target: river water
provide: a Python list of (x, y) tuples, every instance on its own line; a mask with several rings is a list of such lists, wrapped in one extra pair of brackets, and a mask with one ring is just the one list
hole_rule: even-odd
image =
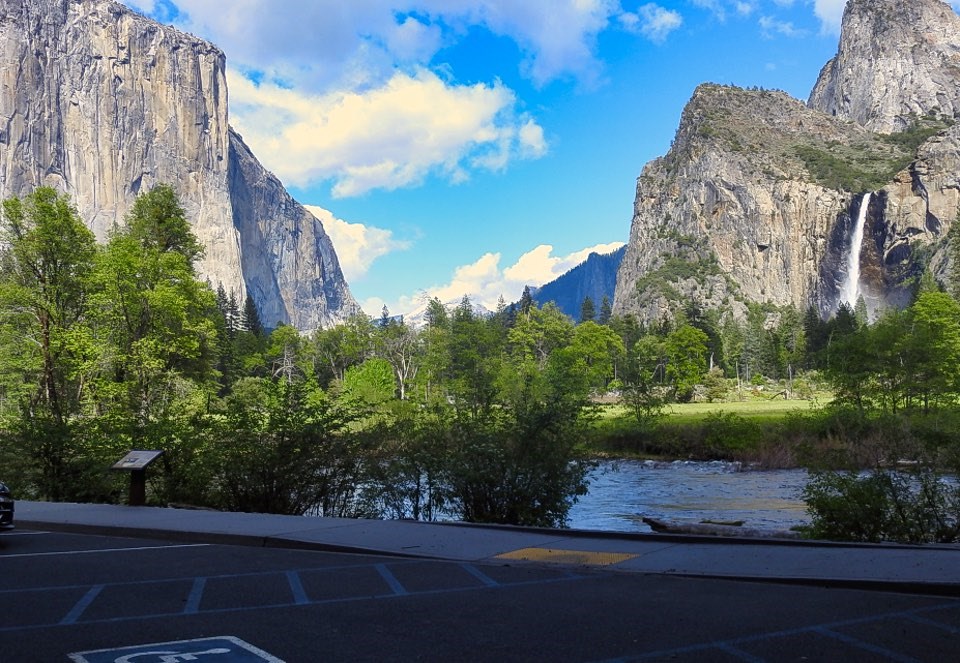
[(698, 523), (704, 520), (725, 521), (744, 520), (744, 527), (781, 531), (810, 521), (800, 495), (809, 477), (805, 470), (744, 470), (739, 464), (723, 462), (702, 462), (604, 461), (591, 472), (589, 491), (570, 511), (568, 525), (573, 528), (608, 531), (649, 532), (650, 528), (641, 521), (644, 516), (673, 522)]

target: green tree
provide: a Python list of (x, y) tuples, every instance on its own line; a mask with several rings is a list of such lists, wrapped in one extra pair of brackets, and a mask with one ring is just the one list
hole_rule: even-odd
[(525, 286), (521, 297), (519, 306), (521, 315), (527, 315), (531, 309), (537, 307), (532, 296), (529, 286)]
[(596, 317), (596, 309), (592, 298), (588, 296), (584, 298), (581, 304), (579, 320), (580, 323), (591, 321), (594, 321)]
[(943, 292), (923, 292), (908, 311), (907, 333), (903, 338), (903, 359), (907, 373), (906, 379), (909, 392), (917, 398), (926, 412), (933, 404), (949, 402), (960, 390), (957, 367), (960, 362), (960, 303)]
[(377, 407), (389, 401), (394, 399), (396, 390), (393, 368), (388, 360), (377, 358), (371, 358), (359, 365), (350, 367), (345, 373), (341, 386), (341, 393), (351, 402), (360, 406)]
[(4, 337), (13, 342), (23, 354), (14, 365), (14, 371), (36, 374), (27, 381), (37, 386), (30, 407), (41, 406), (59, 426), (78, 410), (83, 387), (82, 367), (89, 352), (89, 331), (86, 325), (87, 301), (90, 289), (88, 278), (96, 252), (94, 236), (81, 222), (66, 196), (60, 196), (51, 188), (40, 188), (23, 199), (12, 198), (3, 203), (4, 242), (9, 246), (3, 254), (2, 281), (0, 288), (0, 320), (7, 330)]
[(593, 321), (586, 321), (575, 327), (569, 349), (578, 365), (578, 370), (582, 372), (588, 385), (595, 391), (604, 392), (609, 382), (615, 378), (617, 366), (621, 363), (626, 352), (621, 339), (614, 331)]
[(606, 325), (609, 323), (612, 316), (612, 306), (608, 296), (604, 295), (601, 301), (597, 322), (602, 325)]
[(436, 404), (426, 407), (408, 402), (398, 403), (391, 419), (382, 421), (371, 432), (379, 442), (367, 456), (362, 490), (364, 510), (377, 517), (432, 521), (442, 516), (448, 497), (445, 478), (450, 452), (448, 446), (452, 412), (448, 406)]
[(143, 248), (160, 254), (175, 253), (184, 257), (191, 266), (203, 255), (203, 246), (192, 232), (190, 224), (174, 190), (169, 185), (159, 184), (148, 192), (137, 197), (126, 219), (127, 235)]
[(541, 369), (545, 367), (551, 352), (559, 348), (566, 347), (572, 339), (574, 330), (573, 322), (551, 301), (542, 308), (532, 307), (526, 313), (520, 315), (515, 325), (508, 334), (508, 340), (515, 358), (523, 360), (534, 360)]
[(684, 323), (668, 335), (664, 341), (664, 347), (668, 362), (666, 372), (668, 379), (672, 382), (678, 399), (682, 401), (689, 400), (695, 385), (699, 383), (707, 368), (707, 362), (706, 358), (708, 338), (704, 332), (688, 324)]
[(240, 320), (242, 329), (257, 337), (262, 336), (265, 332), (260, 318), (259, 313), (252, 296), (248, 293), (245, 298)]
[[(209, 314), (216, 309), (216, 297), (209, 287), (197, 279), (193, 260), (198, 256), (197, 241), (182, 218), (182, 208), (169, 202), (169, 188), (160, 187), (141, 195), (130, 214), (126, 228), (115, 231), (98, 257), (93, 275), (97, 290), (91, 301), (100, 353), (98, 360), (99, 376), (95, 386), (99, 405), (129, 422), (128, 434), (138, 438), (138, 444), (150, 443), (142, 437), (155, 426), (147, 426), (177, 409), (177, 401), (195, 389), (210, 388), (216, 349), (216, 327)], [(164, 211), (173, 214), (172, 218), (162, 217)]]
[(223, 420), (216, 431), (216, 455), (213, 461), (218, 504), (229, 510), (266, 513), (307, 514), (341, 517), (357, 515), (357, 497), (362, 474), (362, 452), (358, 445), (358, 438), (349, 429), (354, 416), (332, 401), (310, 379), (246, 378), (238, 384), (229, 398)]
[(630, 408), (640, 428), (641, 435), (650, 435), (660, 418), (665, 404), (664, 391), (662, 384), (664, 379), (667, 359), (662, 341), (654, 335), (645, 335), (635, 344), (620, 374), (622, 385), (622, 402)]
[(545, 387), (534, 374), (528, 373), (523, 385), (503, 407), (470, 417), (456, 416), (449, 430), (451, 454), (445, 478), (448, 507), (460, 518), (467, 521), (551, 527), (562, 526), (566, 521), (569, 510), (578, 497), (586, 493), (586, 474), (589, 467), (580, 454), (577, 445), (584, 434), (580, 407), (571, 406), (581, 398), (574, 393), (562, 391), (568, 382), (562, 379), (548, 381), (552, 386)]
[(310, 349), (315, 361), (315, 369), (318, 374), (328, 373), (333, 380), (342, 381), (347, 368), (361, 363), (372, 355), (374, 348), (374, 326), (370, 318), (363, 313), (363, 311), (349, 317), (345, 323), (326, 329), (317, 330), (313, 336)]
[(45, 186), (22, 199), (13, 198), (3, 202), (3, 249), (0, 271), (0, 377), (4, 401), (12, 404), (14, 452), (1, 462), (18, 477), (20, 494), (57, 500), (87, 497), (102, 499), (104, 489), (96, 489), (97, 459), (83, 434), (80, 418), (87, 392), (94, 345), (87, 315), (91, 284), (88, 277), (96, 252), (94, 236), (80, 221), (68, 198)]
[(468, 297), (464, 298), (452, 314), (445, 358), (446, 366), (445, 380), (450, 393), (457, 402), (475, 415), (485, 412), (494, 406), (496, 395), (496, 381), (502, 359), (498, 341), (499, 334), (492, 323), (477, 316)]

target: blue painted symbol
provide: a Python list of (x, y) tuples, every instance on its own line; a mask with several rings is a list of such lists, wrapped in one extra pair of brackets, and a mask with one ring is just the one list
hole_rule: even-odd
[(283, 661), (233, 636), (217, 637), (158, 643), (74, 653), (68, 656), (75, 663), (265, 663), (283, 663)]

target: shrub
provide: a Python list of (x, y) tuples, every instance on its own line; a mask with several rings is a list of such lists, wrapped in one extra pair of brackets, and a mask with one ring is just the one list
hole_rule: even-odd
[(867, 474), (848, 472), (823, 472), (815, 473), (802, 494), (813, 520), (806, 533), (812, 538), (848, 541), (871, 542), (891, 541), (905, 543), (956, 542), (960, 533), (960, 488), (948, 485), (935, 473), (924, 470), (913, 476), (887, 470), (877, 470)]

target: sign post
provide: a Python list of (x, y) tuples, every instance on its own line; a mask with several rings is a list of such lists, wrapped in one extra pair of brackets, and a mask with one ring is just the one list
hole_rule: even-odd
[(163, 454), (163, 450), (132, 450), (113, 465), (111, 469), (130, 472), (130, 483), (128, 503), (132, 506), (141, 506), (145, 505), (146, 481), (146, 468)]

